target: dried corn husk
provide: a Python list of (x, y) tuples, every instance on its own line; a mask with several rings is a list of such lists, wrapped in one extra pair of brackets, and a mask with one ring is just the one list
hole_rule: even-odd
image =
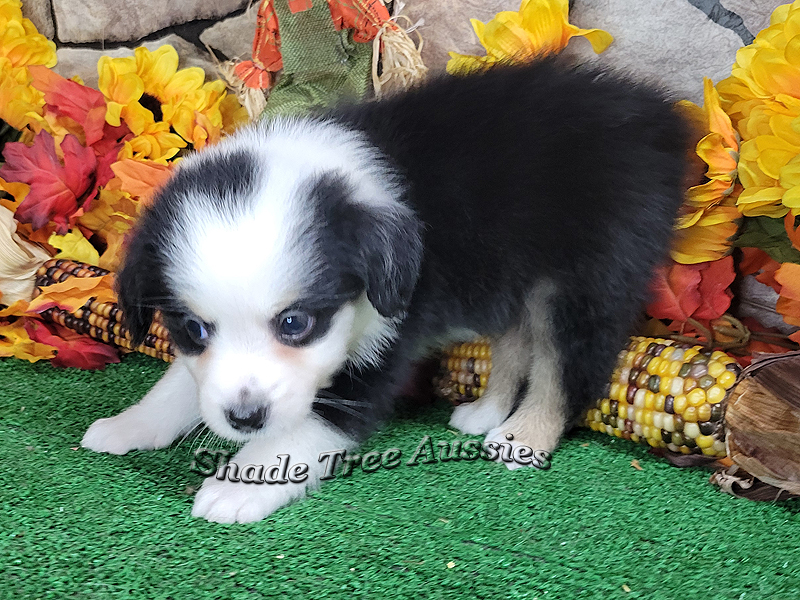
[(745, 370), (730, 397), (725, 415), (727, 430), (727, 443), (729, 458), (746, 472), (764, 482), (793, 494), (800, 494), (800, 351), (777, 355), (764, 355), (754, 360), (752, 365)]

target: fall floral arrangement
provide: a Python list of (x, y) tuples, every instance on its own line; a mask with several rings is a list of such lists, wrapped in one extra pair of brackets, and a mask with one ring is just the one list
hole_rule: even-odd
[[(120, 359), (117, 349), (41, 317), (49, 309), (77, 310), (90, 299), (113, 301), (112, 273), (121, 261), (124, 237), (155, 190), (186, 151), (213, 143), (248, 120), (248, 114), (220, 80), (207, 81), (201, 68), (178, 69), (179, 57), (172, 46), (163, 46), (152, 52), (140, 46), (129, 58), (102, 57), (98, 63), (99, 91), (83, 85), (79, 78), (65, 79), (51, 70), (57, 60), (54, 44), (36, 31), (32, 22), (22, 16), (20, 0), (0, 0), (0, 211), (0, 327), (0, 356), (13, 356), (29, 360), (52, 359), (53, 365), (97, 368)], [(51, 257), (76, 260), (93, 267), (102, 276), (65, 280), (41, 289), (38, 297), (31, 299), (36, 271)]]

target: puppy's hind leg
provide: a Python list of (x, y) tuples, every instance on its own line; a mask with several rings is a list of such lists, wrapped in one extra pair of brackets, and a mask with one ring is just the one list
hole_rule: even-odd
[(449, 423), (453, 427), (467, 434), (484, 434), (500, 425), (512, 411), (515, 401), (526, 386), (530, 361), (531, 343), (526, 323), (512, 329), (492, 344), (492, 369), (486, 392), (481, 398), (474, 402), (463, 404), (455, 408)]
[(121, 455), (133, 450), (148, 450), (166, 447), (179, 437), (201, 422), (195, 381), (179, 356), (165, 374), (142, 400), (114, 417), (99, 419), (92, 424), (82, 439), (81, 446), (95, 451)]
[[(555, 286), (545, 281), (535, 287), (526, 304), (525, 324), (529, 333), (530, 347), (525, 366), (528, 384), (511, 415), (487, 434), (486, 442), (509, 443), (509, 433), (512, 437), (511, 446), (525, 445), (534, 450), (552, 452), (567, 427), (569, 416), (563, 379), (563, 359), (553, 331), (552, 308), (556, 293)], [(523, 466), (510, 461), (507, 466), (511, 469)], [(498, 364), (493, 361), (493, 369)]]

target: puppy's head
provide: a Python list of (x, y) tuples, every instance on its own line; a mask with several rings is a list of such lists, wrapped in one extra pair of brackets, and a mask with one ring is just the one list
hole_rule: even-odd
[(401, 202), (402, 188), (380, 154), (358, 134), (332, 123), (310, 120), (277, 122), (252, 127), (206, 151), (187, 158), (141, 219), (118, 277), (119, 300), (135, 344), (145, 339), (156, 309), (160, 310), (179, 354), (193, 374), (198, 386), (201, 412), (208, 426), (226, 438), (241, 440), (278, 428), (289, 428), (310, 414), (316, 396), (348, 362), (356, 365), (378, 362), (408, 304), (418, 276), (421, 253), (420, 227), (415, 215)]

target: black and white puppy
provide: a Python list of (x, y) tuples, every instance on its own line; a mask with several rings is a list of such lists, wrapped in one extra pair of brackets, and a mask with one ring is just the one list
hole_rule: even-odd
[(578, 414), (600, 394), (643, 302), (652, 269), (665, 257), (675, 216), (683, 197), (689, 129), (662, 93), (607, 73), (564, 67), (550, 59), (523, 66), (505, 67), (464, 78), (447, 77), (385, 101), (343, 108), (321, 116), (259, 123), (186, 160), (141, 219), (118, 278), (119, 298), (135, 343), (142, 341), (158, 308), (180, 353), (161, 381), (140, 402), (115, 417), (95, 421), (82, 440), (85, 448), (118, 454), (167, 446), (201, 420), (218, 435), (245, 443), (232, 463), (273, 465), (279, 453), (310, 466), (310, 477), (302, 484), (252, 485), (208, 478), (195, 498), (193, 514), (217, 522), (259, 520), (316, 485), (323, 469), (319, 454), (354, 447), (387, 418), (412, 361), (449, 342), (481, 334), (493, 339), (493, 370), (487, 392), (478, 402), (456, 408), (450, 425), (468, 433), (506, 442), (505, 433), (532, 449), (551, 451)]

